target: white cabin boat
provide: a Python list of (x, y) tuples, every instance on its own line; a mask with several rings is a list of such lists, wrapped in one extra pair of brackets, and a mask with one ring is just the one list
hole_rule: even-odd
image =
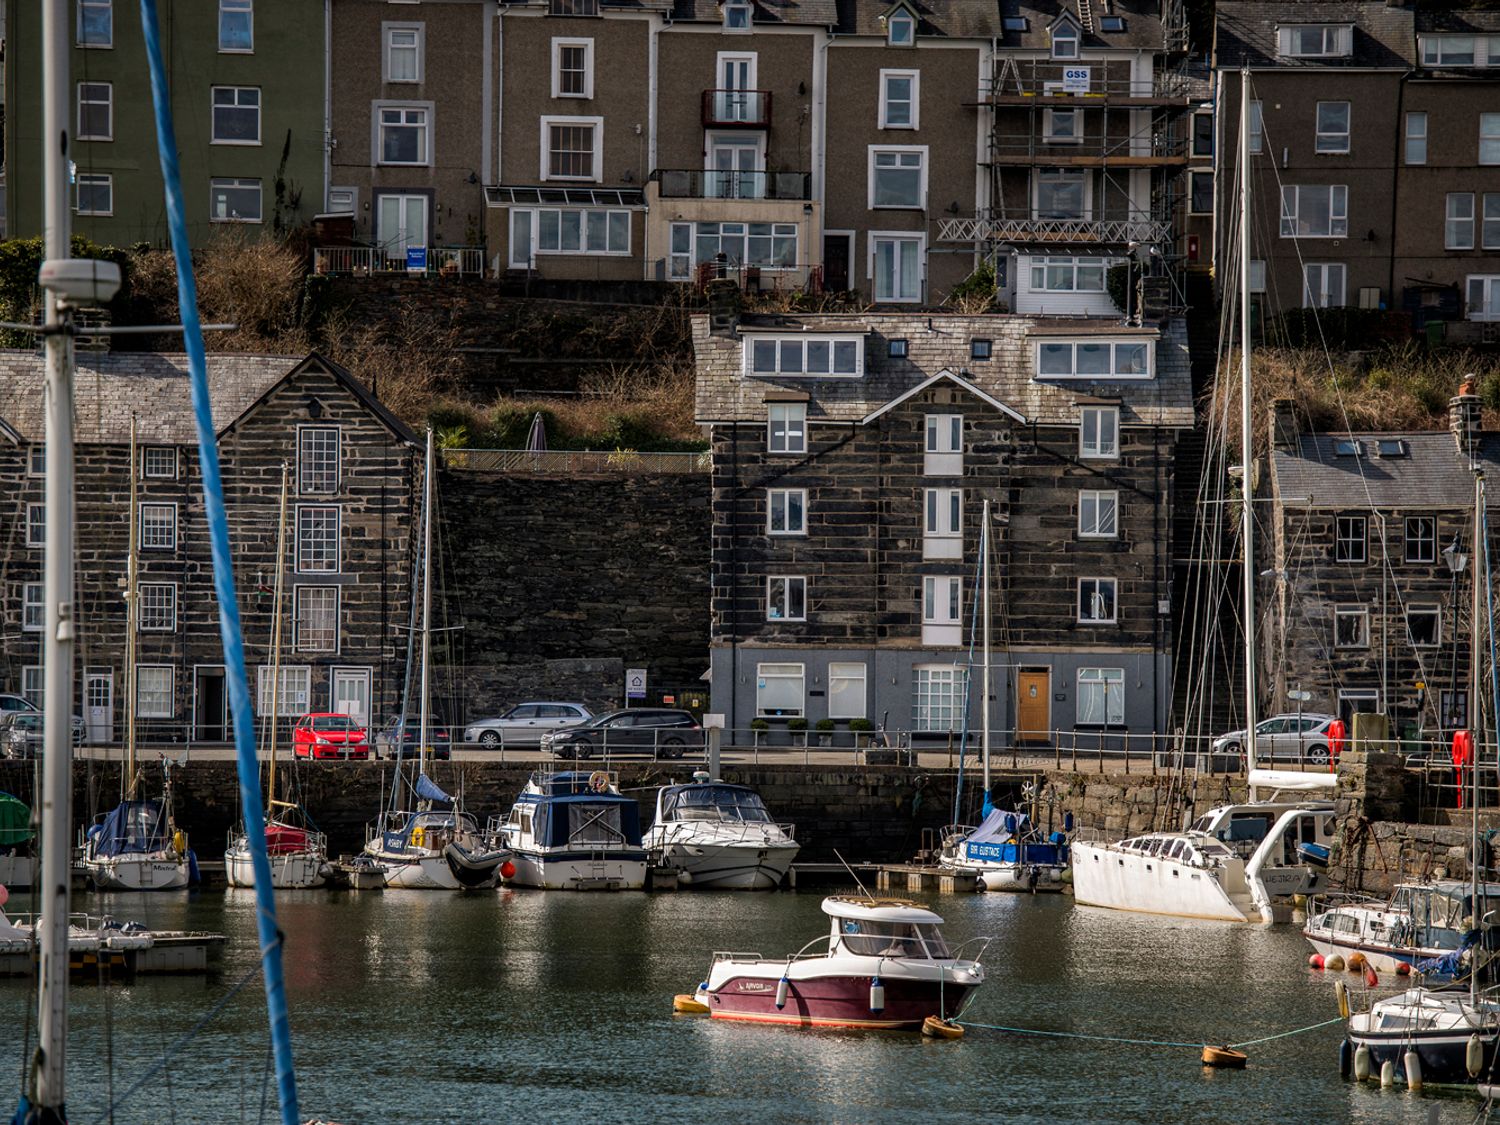
[(111, 891), (150, 891), (182, 889), (188, 886), (192, 874), (185, 834), (172, 830), (164, 807), (156, 801), (126, 800), (88, 829), (85, 835), (79, 866), (86, 872), (96, 889)]
[[(1316, 951), (1326, 958), (1338, 955), (1346, 959), (1358, 951), (1378, 973), (1398, 972), (1403, 963), (1410, 970), (1421, 962), (1436, 959), (1460, 949), (1473, 917), (1471, 884), (1467, 881), (1439, 880), (1434, 882), (1397, 884), (1388, 899), (1335, 895), (1315, 896), (1309, 903), (1303, 934)], [(1481, 884), (1479, 917), (1486, 919), (1500, 898), (1500, 884)]]
[(665, 786), (658, 791), (654, 821), (643, 840), (654, 864), (675, 868), (680, 882), (691, 887), (722, 889), (772, 889), (780, 885), (801, 846), (794, 840), (794, 825), (775, 823), (758, 794), (749, 787), (708, 780), (706, 773), (692, 784)]
[(978, 828), (956, 825), (944, 830), (941, 864), (946, 869), (975, 877), (983, 890), (1040, 893), (1062, 891), (1069, 858), (1069, 847), (1064, 833), (1054, 833), (1045, 840), (1023, 813), (993, 809)]
[(385, 873), (385, 886), (398, 889), (459, 890), (463, 886), (450, 868), (444, 853), (448, 845), (454, 842), (476, 844), (479, 839), (478, 825), (474, 817), (466, 813), (443, 810), (411, 812), (397, 810), (383, 813), (378, 829), (370, 834), (364, 850)]
[(552, 889), (592, 890), (627, 890), (644, 888), (648, 860), (639, 825), (639, 808), (635, 800), (620, 795), (614, 776), (602, 770), (533, 774), (506, 818), (492, 817), (487, 830), (490, 846), (508, 851), (515, 871), (505, 881), (516, 885)]

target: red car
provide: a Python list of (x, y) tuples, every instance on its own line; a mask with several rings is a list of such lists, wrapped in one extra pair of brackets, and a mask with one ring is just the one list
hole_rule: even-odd
[(310, 713), (300, 718), (294, 727), (293, 744), (295, 756), (316, 759), (369, 759), (370, 751), (366, 729), (355, 722), (350, 715), (335, 713)]

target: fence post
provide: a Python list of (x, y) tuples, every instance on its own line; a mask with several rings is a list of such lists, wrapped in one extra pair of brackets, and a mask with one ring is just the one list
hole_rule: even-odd
[(1127, 730), (1123, 737), (1124, 756), (1125, 768), (1124, 772), (1129, 775), (1131, 771), (1130, 766), (1130, 756), (1129, 733)]

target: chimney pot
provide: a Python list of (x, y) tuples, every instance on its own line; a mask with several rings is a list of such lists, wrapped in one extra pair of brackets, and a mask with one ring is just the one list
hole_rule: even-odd
[(1477, 376), (1470, 374), (1465, 376), (1458, 393), (1449, 403), (1449, 428), (1454, 437), (1458, 451), (1464, 457), (1473, 457), (1476, 451), (1482, 423), (1481, 402), (1476, 392)]

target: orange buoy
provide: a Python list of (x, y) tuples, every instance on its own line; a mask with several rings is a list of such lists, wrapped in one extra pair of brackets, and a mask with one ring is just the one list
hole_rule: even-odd
[(673, 1010), (675, 1014), (694, 1015), (707, 1014), (710, 1010), (708, 1006), (700, 1001), (690, 994), (679, 994), (674, 997), (673, 1004)]
[(964, 1029), (955, 1023), (933, 1015), (925, 1018), (921, 1028), (921, 1034), (926, 1037), (937, 1039), (961, 1039), (964, 1035)]
[(1366, 963), (1366, 957), (1360, 952), (1353, 952), (1347, 960), (1347, 968), (1352, 972), (1361, 969)]
[(1398, 976), (1406, 976), (1410, 974), (1412, 970), (1410, 963), (1404, 962), (1397, 962), (1395, 971)]
[(1243, 1069), (1246, 1065), (1248, 1057), (1245, 1053), (1226, 1046), (1213, 1046), (1205, 1045), (1202, 1052), (1202, 1064), (1207, 1067), (1235, 1069)]
[(1322, 954), (1314, 953), (1309, 958), (1309, 966), (1315, 969), (1322, 970), (1325, 968), (1325, 962)]
[(1365, 982), (1368, 987), (1373, 988), (1379, 986), (1379, 979), (1375, 970), (1367, 965), (1365, 969)]

